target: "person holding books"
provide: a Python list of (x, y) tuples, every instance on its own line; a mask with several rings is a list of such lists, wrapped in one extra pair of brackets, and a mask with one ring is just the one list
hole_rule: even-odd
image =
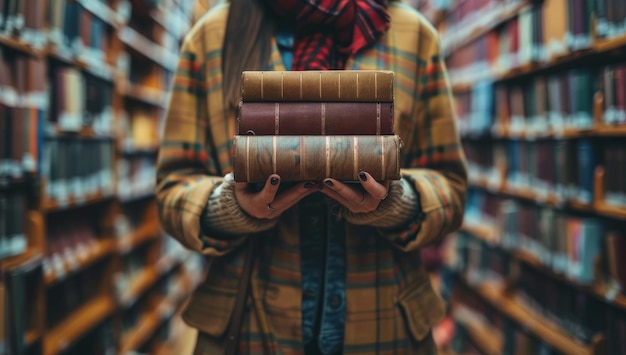
[[(184, 39), (164, 125), (157, 166), (157, 197), (161, 222), (165, 230), (187, 247), (208, 256), (208, 276), (191, 297), (182, 318), (199, 331), (195, 354), (432, 354), (437, 352), (430, 329), (445, 315), (445, 304), (432, 288), (418, 251), (461, 226), (466, 195), (466, 166), (457, 131), (449, 82), (436, 30), (416, 10), (398, 1), (374, 0), (235, 0), (217, 5), (200, 18)], [(350, 70), (393, 70), (394, 129), (403, 143), (399, 159), (401, 179), (378, 180), (368, 171), (358, 171), (358, 183), (349, 183), (327, 176), (316, 181), (282, 182), (280, 175), (270, 174), (263, 185), (234, 180), (232, 154), (242, 87), (242, 72), (253, 70), (273, 71)]]

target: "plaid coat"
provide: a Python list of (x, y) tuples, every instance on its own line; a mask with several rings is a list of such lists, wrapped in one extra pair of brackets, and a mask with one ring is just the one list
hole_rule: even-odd
[[(347, 69), (386, 69), (395, 71), (395, 130), (405, 143), (402, 152), (403, 176), (411, 181), (419, 193), (423, 214), (404, 230), (391, 232), (364, 226), (346, 224), (346, 252), (347, 264), (344, 354), (424, 354), (436, 352), (430, 329), (445, 314), (445, 303), (434, 293), (420, 259), (419, 248), (458, 228), (462, 220), (466, 189), (466, 167), (456, 127), (449, 84), (436, 30), (413, 9), (398, 2), (392, 2), (389, 7), (391, 27), (375, 46), (363, 51), (347, 62)], [(236, 129), (236, 113), (223, 105), (222, 93), (221, 54), (228, 4), (216, 6), (195, 25), (184, 41), (163, 132), (157, 167), (157, 195), (160, 219), (165, 230), (187, 247), (205, 254), (209, 260), (210, 268), (206, 281), (195, 291), (184, 313), (184, 319), (201, 332), (196, 349), (196, 354), (215, 354), (215, 346), (220, 347), (233, 309), (245, 248), (239, 248), (251, 235), (225, 239), (203, 234), (200, 228), (200, 217), (212, 190), (231, 169), (230, 148)], [(259, 257), (254, 266), (251, 284), (252, 296), (248, 303), (239, 346), (241, 354), (302, 354), (301, 282), (297, 206), (282, 214), (275, 230), (260, 237)], [(279, 51), (273, 41), (271, 64), (274, 70), (285, 70)]]

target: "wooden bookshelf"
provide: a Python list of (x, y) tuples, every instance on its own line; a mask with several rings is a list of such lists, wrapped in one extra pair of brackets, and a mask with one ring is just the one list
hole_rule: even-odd
[(162, 90), (154, 89), (137, 85), (126, 83), (121, 91), (123, 96), (135, 100), (160, 108), (165, 108), (167, 104), (166, 99), (166, 93)]
[(49, 212), (56, 212), (65, 210), (70, 209), (79, 208), (86, 205), (99, 203), (108, 201), (114, 199), (114, 196), (110, 194), (106, 194), (102, 192), (97, 193), (79, 197), (71, 196), (68, 197), (67, 201), (59, 201), (55, 199), (48, 199), (43, 202), (43, 207), (44, 211)]
[(601, 348), (600, 343), (604, 340), (599, 337), (593, 344), (589, 345), (581, 344), (573, 339), (572, 337), (549, 320), (533, 311), (517, 298), (504, 296), (503, 290), (503, 286), (492, 282), (485, 282), (473, 287), (482, 297), (498, 308), (501, 312), (525, 327), (535, 335), (560, 352), (567, 354), (597, 354), (597, 349)]
[(49, 330), (44, 336), (44, 349), (43, 354), (48, 355), (57, 354), (84, 334), (113, 313), (115, 306), (114, 298), (104, 295), (95, 298), (77, 309), (61, 323), (54, 328)]
[(48, 287), (63, 279), (69, 275), (80, 272), (90, 265), (112, 254), (114, 250), (114, 245), (113, 240), (107, 238), (96, 242), (95, 244), (90, 245), (83, 258), (80, 254), (76, 254), (75, 263), (71, 264), (64, 262), (64, 273), (60, 275), (52, 269), (50, 273), (45, 275), (45, 282)]
[[(557, 47), (552, 43), (536, 43), (547, 38), (561, 38), (562, 25), (568, 28), (572, 23), (557, 24), (552, 29), (548, 24), (553, 16), (547, 14), (547, 7), (578, 6), (570, 2), (556, 2), (524, 1), (515, 8), (495, 10), (495, 17), (483, 9), (469, 9), (465, 1), (464, 16), (474, 11), (476, 23), (463, 23), (463, 32), (443, 21), (441, 25), (443, 49), (451, 71), (452, 89), (459, 102), (460, 136), (466, 145), (471, 168), (469, 185), (475, 195), (467, 202), (479, 204), (478, 214), (484, 214), (489, 221), (466, 220), (457, 237), (460, 244), (469, 239), (478, 250), (449, 250), (451, 268), (463, 268), (478, 281), (483, 274), (507, 272), (506, 293), (504, 284), (481, 283), (474, 286), (488, 303), (519, 325), (510, 328), (522, 335), (526, 330), (542, 343), (564, 354), (604, 354), (620, 352), (614, 342), (621, 337), (607, 319), (599, 320), (564, 314), (562, 309), (554, 309), (553, 299), (542, 297), (541, 290), (532, 289), (532, 281), (557, 283), (563, 295), (589, 295), (579, 308), (589, 307), (596, 314), (612, 313), (621, 321), (626, 299), (620, 291), (624, 281), (615, 275), (615, 266), (606, 266), (615, 255), (607, 252), (610, 242), (603, 234), (610, 231), (622, 232), (626, 226), (626, 204), (622, 203), (623, 187), (613, 175), (606, 177), (605, 170), (622, 174), (615, 162), (620, 160), (626, 129), (615, 91), (618, 87), (618, 76), (607, 76), (626, 62), (626, 33), (608, 39), (597, 36), (597, 18), (591, 19), (581, 38), (567, 39)], [(561, 226), (545, 220), (553, 213), (570, 227), (579, 222), (585, 225), (585, 238), (596, 226), (606, 228), (590, 246), (596, 260), (584, 262), (585, 267), (594, 268), (592, 277), (585, 271), (587, 283), (574, 278), (578, 271), (561, 271), (569, 261), (544, 258), (546, 237), (552, 243), (549, 248), (582, 248), (579, 241), (573, 241), (575, 230), (567, 231), (567, 241), (549, 239), (545, 232)], [(482, 336), (482, 324), (464, 324), (473, 343), (484, 353), (501, 353)], [(515, 294), (523, 294), (563, 322), (563, 329)], [(505, 47), (514, 32), (519, 35), (516, 49)], [(589, 339), (589, 330), (600, 331), (590, 344), (582, 344), (577, 339)], [(580, 171), (581, 165), (591, 161), (592, 178)], [(563, 167), (574, 177), (565, 179), (553, 171)], [(532, 228), (520, 224), (540, 218)], [(483, 67), (485, 62), (493, 66), (484, 71), (470, 69)], [(565, 155), (569, 162), (560, 164), (554, 162)], [(544, 172), (542, 164), (551, 164), (551, 170)], [(522, 10), (527, 4), (533, 7), (529, 13)], [(527, 29), (532, 37), (521, 38)], [(538, 156), (539, 152), (550, 153), (548, 157)], [(526, 286), (529, 292), (515, 292)], [(576, 87), (584, 80), (584, 90)], [(611, 102), (605, 104), (604, 91)], [(477, 83), (492, 83), (492, 88)], [(558, 230), (559, 239), (566, 233)], [(517, 180), (525, 186), (513, 185)], [(488, 119), (478, 119), (484, 113)], [(559, 191), (551, 184), (559, 184)]]
[(468, 308), (459, 302), (455, 302), (451, 302), (452, 314), (455, 320), (466, 328), (474, 344), (486, 355), (495, 355), (502, 354), (504, 342), (501, 330), (494, 327), (488, 323), (467, 317), (463, 317), (463, 314), (466, 310)]
[[(137, 105), (148, 106), (154, 113), (154, 126), (158, 128), (160, 115), (166, 107), (169, 79), (178, 61), (178, 55), (161, 31), (169, 31), (179, 42), (189, 28), (190, 17), (184, 12), (189, 8), (179, 1), (157, 1), (150, 4), (142, 0), (62, 0), (41, 6), (45, 39), (40, 47), (37, 41), (23, 41), (22, 33), (0, 34), (0, 50), (11, 58), (23, 58), (43, 64), (45, 76), (35, 80), (44, 84), (47, 102), (39, 106), (32, 105), (27, 94), (39, 92), (29, 86), (24, 93), (18, 92), (8, 107), (41, 109), (40, 131), (47, 139), (69, 141), (104, 142), (112, 147), (108, 161), (100, 154), (97, 172), (81, 172), (88, 176), (64, 176), (63, 179), (81, 178), (86, 190), (98, 192), (75, 196), (71, 194), (61, 200), (49, 198), (47, 187), (50, 183), (44, 165), (33, 174), (33, 184), (27, 181), (9, 181), (7, 191), (24, 184), (29, 189), (25, 227), (27, 246), (23, 253), (0, 259), (0, 270), (35, 269), (29, 279), (29, 302), (26, 318), (28, 325), (23, 333), (24, 344), (32, 355), (55, 355), (71, 349), (76, 354), (75, 346), (85, 347), (85, 339), (105, 328), (112, 336), (109, 344), (92, 344), (107, 347), (115, 353), (119, 350), (135, 350), (151, 339), (154, 332), (176, 312), (194, 289), (191, 278), (177, 275), (187, 261), (182, 254), (170, 253), (155, 212), (154, 189), (132, 190), (128, 196), (117, 195), (118, 163), (138, 155), (156, 159), (157, 145), (124, 151), (120, 149), (122, 142), (115, 129), (122, 112)], [(83, 86), (67, 88), (70, 97), (82, 100), (80, 112), (88, 112), (91, 117), (80, 117), (81, 126), (63, 127), (54, 92), (58, 89), (59, 69), (66, 69), (79, 76)], [(64, 12), (66, 6), (76, 6), (79, 16), (65, 17), (66, 22), (78, 19), (77, 34), (72, 41), (53, 37), (53, 20), (50, 16), (54, 6)], [(138, 320), (140, 327), (123, 336), (121, 323), (133, 302), (141, 298), (151, 302), (158, 297), (164, 298)], [(126, 288), (116, 293), (114, 276), (124, 272), (122, 260), (140, 249), (145, 253), (145, 265), (134, 275), (121, 275), (130, 280)], [(72, 244), (70, 233), (84, 233), (79, 230), (64, 230), (60, 219), (86, 224), (89, 231), (83, 248)], [(62, 312), (53, 315), (48, 308), (56, 306), (55, 298), (66, 289), (79, 295), (75, 307), (64, 303)], [(60, 255), (61, 261), (49, 268), (47, 263), (57, 252), (52, 248), (60, 241), (70, 244), (69, 256)], [(73, 290), (80, 277), (89, 277), (93, 272), (94, 295), (88, 296), (90, 290)], [(130, 82), (138, 76), (132, 71), (138, 64), (140, 68), (149, 66), (148, 77), (140, 80), (138, 85)], [(162, 296), (160, 285), (177, 276), (176, 289)], [(126, 235), (120, 232), (120, 215), (133, 227)], [(42, 139), (36, 143), (44, 162), (47, 140)], [(94, 159), (81, 147), (80, 157), (91, 164)], [(136, 66), (128, 68), (122, 57), (128, 53)], [(62, 33), (74, 24), (61, 23), (55, 28)], [(73, 91), (83, 87), (88, 95), (84, 97)], [(107, 185), (109, 171), (112, 185), (99, 188), (91, 187)], [(74, 48), (73, 40), (87, 41)], [(90, 111), (97, 103), (102, 111)], [(98, 91), (103, 85), (111, 91)], [(16, 69), (12, 60), (9, 70)], [(90, 35), (82, 35), (87, 28)], [(176, 18), (177, 26), (170, 22)]]
[(0, 46), (6, 47), (30, 56), (36, 57), (37, 58), (41, 58), (45, 55), (45, 51), (38, 49), (33, 48), (31, 45), (24, 42), (17, 38), (16, 38), (2, 34), (0, 34)]

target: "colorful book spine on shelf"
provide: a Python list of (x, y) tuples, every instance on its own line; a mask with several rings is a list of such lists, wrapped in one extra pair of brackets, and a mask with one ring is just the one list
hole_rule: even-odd
[(46, 197), (55, 200), (61, 204), (67, 203), (71, 198), (81, 201), (87, 196), (92, 196), (97, 193), (108, 194), (112, 192), (113, 184), (112, 178), (113, 174), (113, 143), (110, 138), (94, 139), (66, 138), (60, 137), (58, 138), (47, 138), (46, 143), (48, 147), (43, 162), (43, 176), (46, 182)]
[(27, 206), (26, 203), (26, 197), (24, 193), (15, 193), (5, 194), (0, 191), (0, 259), (10, 256), (18, 255), (26, 251), (27, 247), (27, 238), (25, 232), (25, 218)]

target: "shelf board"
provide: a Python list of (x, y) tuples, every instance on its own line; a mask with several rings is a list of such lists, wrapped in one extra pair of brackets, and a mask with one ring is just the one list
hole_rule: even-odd
[(155, 284), (161, 275), (161, 273), (153, 266), (148, 266), (132, 277), (128, 285), (120, 296), (121, 303), (124, 307), (128, 307), (151, 287)]
[(152, 198), (156, 195), (154, 189), (147, 190), (147, 189), (144, 191), (140, 191), (125, 195), (120, 195), (119, 198), (122, 203), (126, 203), (135, 202), (141, 200)]
[(81, 258), (78, 257), (78, 252), (76, 259), (77, 263), (74, 265), (69, 265), (68, 263), (64, 263), (64, 273), (60, 275), (53, 271), (44, 276), (45, 284), (48, 286), (55, 284), (55, 283), (64, 279), (68, 275), (79, 272), (89, 266), (113, 253), (114, 240), (110, 239), (103, 239), (98, 241), (90, 247), (85, 257)]
[(110, 7), (103, 3), (91, 0), (77, 0), (83, 7), (93, 15), (97, 17), (104, 22), (115, 29), (119, 28), (120, 24), (117, 19), (115, 11)]
[(581, 344), (574, 338), (547, 319), (538, 314), (531, 309), (524, 305), (515, 298), (503, 296), (502, 286), (491, 282), (486, 282), (474, 287), (479, 293), (479, 294), (506, 315), (525, 327), (535, 335), (552, 347), (563, 353), (570, 354), (594, 354), (593, 347)]
[(150, 40), (132, 28), (124, 25), (118, 32), (119, 38), (125, 45), (133, 50), (133, 52), (138, 54), (146, 58), (167, 70), (171, 71), (175, 71), (178, 60), (177, 56), (158, 44)]
[(27, 264), (41, 262), (43, 259), (43, 254), (41, 250), (37, 248), (29, 247), (24, 253), (17, 255), (4, 258), (0, 260), (0, 269), (5, 270), (14, 268), (22, 266)]
[(145, 223), (136, 230), (124, 236), (119, 238), (117, 244), (117, 249), (120, 253), (124, 254), (134, 249), (138, 246), (148, 241), (152, 240), (156, 240), (159, 236), (159, 223)]
[(487, 242), (491, 244), (497, 243), (498, 233), (495, 227), (486, 223), (474, 224), (476, 223), (464, 223), (461, 228), (461, 230), (473, 235), (477, 238)]
[(153, 311), (149, 311), (142, 315), (138, 321), (136, 327), (126, 332), (126, 334), (122, 335), (122, 339), (120, 349), (120, 354), (125, 354), (137, 349), (155, 332), (163, 320), (160, 315)]
[(456, 321), (463, 325), (467, 330), (474, 344), (486, 355), (493, 355), (502, 354), (504, 342), (501, 330), (483, 322), (475, 320), (466, 319), (462, 317), (457, 317), (458, 309), (459, 311), (467, 307), (456, 302), (453, 305), (453, 315)]
[(48, 57), (62, 63), (68, 64), (93, 75), (101, 79), (111, 82), (113, 82), (117, 72), (112, 66), (107, 63), (99, 61), (91, 62), (85, 59), (79, 58), (65, 50), (63, 50), (53, 45), (49, 45), (46, 51)]
[(622, 125), (610, 126), (602, 125), (594, 129), (594, 131), (595, 135), (603, 137), (622, 136), (626, 136), (626, 125)]
[(602, 203), (595, 205), (595, 211), (600, 215), (613, 218), (622, 220), (626, 220), (626, 208), (619, 208), (621, 207), (607, 205)]
[(184, 299), (193, 291), (194, 286), (187, 275), (178, 276), (175, 288), (177, 291), (169, 296), (163, 297), (154, 309), (145, 313), (138, 322), (136, 327), (126, 333), (123, 337), (120, 353), (124, 354), (140, 347), (154, 332), (163, 321), (172, 314), (175, 310), (179, 308)]
[(114, 196), (110, 194), (105, 194), (102, 192), (98, 192), (98, 193), (87, 195), (84, 198), (78, 199), (72, 196), (73, 197), (68, 198), (67, 202), (60, 203), (57, 199), (46, 199), (42, 204), (44, 212), (53, 212), (65, 210), (83, 206), (107, 201), (108, 200), (112, 200)]
[(151, 88), (144, 86), (132, 84), (127, 82), (122, 90), (121, 94), (126, 97), (132, 99), (142, 102), (149, 105), (157, 107), (163, 109), (167, 107), (167, 103), (166, 100), (167, 96), (165, 91)]
[(44, 56), (45, 51), (36, 49), (29, 44), (24, 42), (18, 38), (11, 36), (0, 34), (0, 46), (8, 47), (14, 50), (33, 57), (40, 58)]
[(112, 314), (115, 308), (115, 304), (112, 298), (108, 296), (99, 296), (84, 304), (67, 317), (59, 324), (47, 332), (44, 337), (43, 350), (43, 355), (52, 355), (61, 352), (71, 344)]
[(41, 332), (37, 330), (33, 329), (26, 331), (24, 337), (24, 342), (27, 348), (28, 347), (29, 347), (41, 339)]

